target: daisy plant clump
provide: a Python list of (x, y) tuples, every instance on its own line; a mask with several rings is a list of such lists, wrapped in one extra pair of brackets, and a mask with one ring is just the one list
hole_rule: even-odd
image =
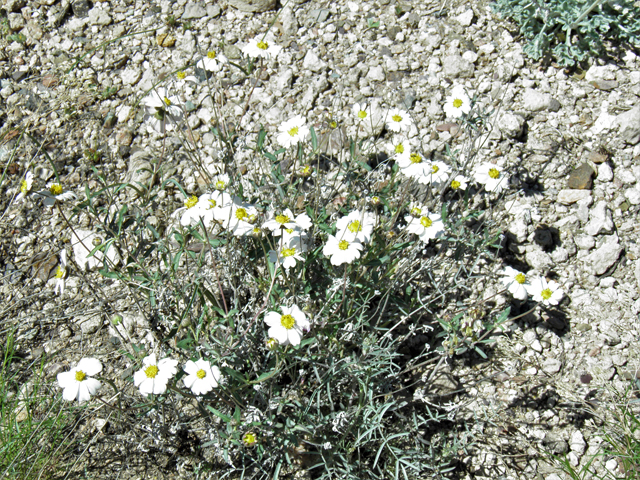
[[(477, 277), (491, 275), (500, 232), (469, 205), (468, 195), (451, 194), (472, 182), (465, 175), (475, 156), (467, 151), (469, 163), (456, 154), (426, 153), (425, 142), (411, 123), (410, 112), (376, 102), (358, 103), (331, 114), (330, 120), (302, 116), (294, 103), (283, 124), (245, 132), (244, 121), (233, 125), (225, 116), (211, 120), (212, 144), (191, 152), (192, 141), (173, 142), (175, 153), (156, 144), (165, 165), (180, 165), (181, 172), (163, 176), (134, 202), (124, 202), (108, 180), (79, 207), (99, 226), (105, 243), (121, 250), (122, 265), (104, 264), (99, 273), (125, 287), (153, 328), (143, 330), (122, 328), (123, 361), (136, 363), (127, 388), (147, 396), (138, 419), (160, 444), (169, 445), (171, 425), (182, 425), (195, 437), (220, 475), (272, 478), (293, 465), (292, 457), (302, 448), (315, 460), (318, 478), (360, 478), (366, 470), (402, 477), (401, 465), (417, 479), (436, 471), (432, 456), (447, 464), (453, 432), (442, 442), (429, 434), (451, 413), (429, 408), (427, 376), (417, 372), (438, 366), (439, 359), (468, 352), (481, 355), (485, 335), (508, 317), (467, 292)], [(239, 62), (247, 62), (249, 73), (254, 58), (273, 59), (273, 38), (266, 36), (249, 41)], [(159, 94), (145, 103), (150, 115), (173, 108)], [(200, 60), (197, 68), (213, 71), (219, 67), (220, 56)], [(326, 136), (344, 132), (344, 145), (326, 144)], [(167, 351), (167, 359), (151, 353), (139, 363), (140, 352)], [(457, 135), (449, 141), (458, 143), (467, 137)], [(213, 91), (216, 102), (228, 97)], [(124, 392), (122, 403), (136, 397)], [(398, 401), (409, 394), (412, 402)]]
[(74, 368), (67, 372), (59, 373), (57, 379), (59, 387), (63, 389), (63, 398), (68, 401), (76, 400), (80, 403), (90, 400), (91, 396), (94, 395), (101, 386), (101, 382), (93, 377), (102, 371), (102, 365), (100, 361), (94, 358), (82, 358)]

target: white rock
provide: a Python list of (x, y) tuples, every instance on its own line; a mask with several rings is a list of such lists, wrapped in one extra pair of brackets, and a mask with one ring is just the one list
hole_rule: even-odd
[(622, 249), (618, 242), (618, 236), (614, 234), (609, 236), (605, 236), (602, 244), (590, 254), (584, 257), (583, 260), (585, 265), (590, 271), (590, 273), (597, 275), (602, 275), (617, 261)]
[(463, 59), (469, 62), (474, 63), (476, 62), (478, 58), (478, 54), (472, 51), (465, 51), (462, 56)]
[(591, 197), (591, 190), (573, 189), (565, 189), (558, 192), (557, 201), (564, 205), (570, 205), (584, 199)]
[(526, 89), (522, 96), (525, 109), (533, 112), (545, 110), (556, 111), (560, 110), (560, 103), (549, 94), (540, 92), (532, 89)]
[(138, 68), (126, 68), (121, 74), (121, 78), (124, 85), (128, 85), (130, 86), (135, 85), (139, 81), (142, 76), (142, 71)]
[(89, 11), (88, 18), (90, 24), (93, 25), (105, 26), (111, 23), (111, 18), (107, 12), (98, 7), (94, 7)]
[(598, 168), (597, 179), (603, 182), (609, 182), (613, 180), (614, 174), (613, 176), (613, 171), (608, 163), (603, 163), (598, 166)]
[(528, 264), (538, 271), (543, 271), (553, 267), (554, 262), (553, 261), (549, 254), (539, 249), (529, 251), (525, 254), (525, 258)]
[(635, 188), (630, 188), (625, 191), (625, 196), (627, 199), (632, 205), (636, 205), (640, 204), (640, 190), (639, 190)]
[(467, 27), (471, 25), (474, 17), (474, 13), (472, 9), (467, 10), (461, 14), (460, 14), (453, 18), (461, 25)]
[(585, 81), (590, 82), (600, 80), (616, 80), (616, 73), (615, 73), (618, 69), (615, 65), (611, 65), (599, 66), (595, 65), (590, 67), (585, 76)]
[(319, 72), (325, 68), (327, 64), (319, 58), (317, 54), (313, 50), (309, 50), (305, 56), (303, 62), (303, 67), (316, 73)]
[(620, 136), (623, 140), (631, 145), (639, 144), (640, 140), (640, 106), (636, 106), (636, 107), (628, 111), (622, 113), (615, 117), (614, 125), (620, 128)]
[(586, 447), (586, 443), (582, 433), (578, 429), (572, 433), (570, 441), (570, 447), (572, 451), (580, 455), (584, 454)]
[(590, 210), (590, 220), (585, 227), (585, 232), (591, 236), (595, 236), (601, 233), (608, 233), (612, 232), (614, 226), (610, 212), (607, 206), (607, 202), (603, 200), (598, 202), (595, 207)]
[(512, 138), (518, 138), (522, 134), (525, 122), (525, 119), (520, 115), (514, 114), (510, 112), (504, 112), (498, 119), (498, 127), (503, 134), (507, 137)]
[(385, 80), (385, 76), (384, 69), (380, 66), (370, 67), (369, 71), (366, 76), (368, 79), (381, 82)]
[(547, 358), (543, 363), (543, 368), (542, 366), (543, 371), (549, 374), (553, 374), (557, 373), (561, 370), (562, 364), (563, 363), (558, 360), (553, 358)]
[(473, 76), (475, 66), (470, 62), (464, 59), (459, 55), (451, 55), (444, 58), (442, 62), (444, 75), (452, 78), (461, 77), (469, 77)]

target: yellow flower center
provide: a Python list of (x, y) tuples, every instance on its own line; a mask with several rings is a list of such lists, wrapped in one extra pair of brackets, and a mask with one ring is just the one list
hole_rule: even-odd
[(404, 151), (404, 147), (402, 143), (399, 143), (395, 148), (395, 153), (400, 154), (402, 154)]
[(185, 206), (188, 210), (189, 209), (193, 207), (198, 203), (198, 199), (197, 197), (192, 195), (192, 196), (188, 198), (185, 202)]
[(75, 380), (79, 382), (83, 381), (85, 379), (86, 375), (85, 373), (79, 370), (75, 373)]
[(252, 232), (253, 235), (255, 236), (259, 236), (261, 235), (261, 231), (260, 228), (256, 227), (255, 227)]
[(182, 71), (180, 71), (176, 73), (177, 78), (181, 80), (184, 80), (186, 77), (186, 73)]
[(360, 110), (357, 115), (360, 119), (365, 119), (367, 116), (367, 112), (363, 110)]
[(50, 188), (50, 193), (55, 196), (59, 195), (63, 193), (63, 189), (61, 185), (57, 184), (53, 184)]
[(58, 266), (55, 274), (55, 278), (60, 279), (64, 277), (66, 271), (65, 270), (65, 269), (60, 266)]
[(341, 240), (338, 245), (339, 249), (345, 251), (343, 250), (347, 250), (349, 246), (349, 242), (345, 240)]
[(283, 214), (280, 214), (275, 217), (276, 222), (280, 224), (280, 225), (284, 225), (284, 224), (289, 222), (290, 221), (289, 217)]
[(211, 59), (215, 59), (216, 57), (216, 53), (213, 51), (209, 51), (207, 54), (207, 58)]
[(216, 207), (217, 206), (217, 202), (215, 200), (211, 199), (209, 201), (210, 204), (209, 209), (212, 209)]
[(423, 216), (420, 221), (421, 225), (426, 228), (427, 228), (431, 227), (433, 223), (431, 219), (425, 216)]
[(243, 435), (243, 443), (247, 446), (252, 446), (257, 442), (257, 438), (255, 434), (251, 432), (248, 432)]
[(550, 288), (545, 288), (547, 289), (542, 290), (540, 296), (545, 300), (546, 300), (550, 299), (553, 293)]
[(288, 314), (281, 316), (281, 324), (285, 329), (289, 330), (293, 328), (295, 324), (295, 320), (292, 315)]
[(298, 134), (299, 128), (297, 127), (292, 127), (288, 132), (291, 137), (293, 137)]
[(21, 182), (21, 186), (20, 190), (22, 194), (26, 194), (28, 191), (28, 184), (26, 180), (24, 180)]
[(489, 177), (493, 179), (495, 179), (499, 178), (500, 174), (499, 170), (498, 170), (495, 168), (491, 168), (488, 172)]
[(308, 176), (311, 172), (311, 168), (308, 164), (301, 169), (300, 174), (303, 176)]
[(167, 106), (171, 106), (172, 104), (171, 100), (169, 98), (165, 97), (164, 98), (164, 102)]
[(201, 369), (196, 372), (196, 376), (200, 379), (201, 379), (205, 378), (206, 374), (206, 372), (202, 369)]
[(268, 44), (266, 42), (260, 41), (258, 42), (257, 43), (257, 47), (262, 50), (267, 50), (268, 48)]
[(148, 379), (149, 378), (155, 378), (157, 375), (159, 371), (158, 367), (155, 365), (151, 365), (146, 368), (144, 372)]
[(241, 207), (236, 210), (236, 214), (235, 215), (238, 220), (243, 220), (247, 217), (248, 217), (246, 210), (243, 208)]
[(289, 228), (287, 229), (284, 230), (289, 234), (292, 234), (294, 231), (294, 229), (292, 228)]
[(296, 251), (295, 247), (291, 247), (293, 248), (286, 248), (282, 250), (282, 256), (286, 258), (286, 257), (290, 257), (295, 255)]
[(337, 121), (333, 120), (329, 123), (330, 128), (334, 129), (337, 128), (338, 125)]
[(392, 116), (392, 120), (395, 122), (400, 122), (402, 121), (402, 117), (399, 115), (397, 114)]
[(421, 214), (421, 209), (416, 207), (413, 207), (410, 212), (412, 216), (419, 217)]
[(363, 230), (362, 229), (360, 222), (361, 221), (356, 220), (354, 221), (352, 221), (348, 226), (348, 230), (353, 233), (355, 233)]
[(463, 105), (463, 101), (460, 99), (454, 99), (453, 104), (453, 105), (455, 108), (459, 108)]
[(226, 182), (222, 180), (218, 180), (215, 184), (215, 188), (219, 190), (224, 190), (226, 187)]
[(380, 203), (380, 198), (378, 196), (375, 196), (371, 197), (371, 203), (375, 205), (376, 205)]
[(437, 173), (439, 171), (439, 167), (436, 165), (432, 165), (432, 173)]
[(455, 190), (459, 189), (461, 185), (460, 181), (454, 180), (451, 183), (451, 188)]
[(524, 284), (526, 280), (526, 278), (524, 274), (522, 273), (518, 273), (515, 277), (515, 281), (520, 284)]
[(422, 159), (420, 155), (416, 153), (412, 153), (410, 156), (410, 160), (412, 164), (418, 164), (422, 162)]

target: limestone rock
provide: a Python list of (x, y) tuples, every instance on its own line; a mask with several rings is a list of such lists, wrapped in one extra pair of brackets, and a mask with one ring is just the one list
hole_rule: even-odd
[(256, 13), (260, 13), (265, 12), (272, 9), (276, 7), (276, 0), (229, 0), (229, 4), (233, 7), (241, 11), (248, 12)]

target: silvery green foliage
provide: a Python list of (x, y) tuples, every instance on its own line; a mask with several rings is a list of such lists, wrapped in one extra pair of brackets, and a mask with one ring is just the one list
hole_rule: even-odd
[(605, 1), (599, 0), (592, 2), (581, 0), (497, 0), (493, 5), (494, 10), (503, 16), (516, 22), (520, 27), (520, 33), (529, 41), (523, 50), (531, 59), (538, 60), (550, 52), (561, 66), (572, 66), (590, 56), (601, 56), (604, 52), (604, 41), (611, 41), (627, 43), (636, 47), (640, 46), (640, 8), (634, 6), (633, 2), (628, 0)]

